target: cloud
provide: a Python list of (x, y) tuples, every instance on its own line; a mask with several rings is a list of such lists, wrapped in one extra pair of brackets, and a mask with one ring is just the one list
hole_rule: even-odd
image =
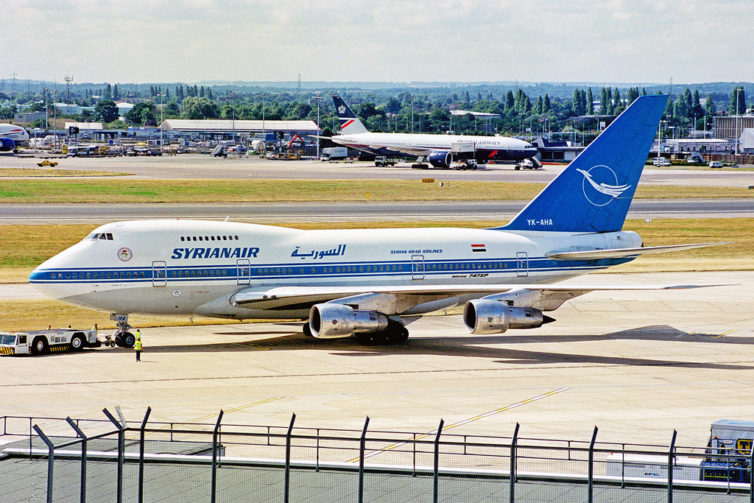
[(677, 83), (717, 80), (754, 80), (754, 67), (749, 61), (752, 47), (750, 31), (754, 21), (750, 0), (689, 0), (681, 3), (667, 0), (586, 0), (525, 2), (469, 0), (399, 1), (300, 2), (292, 0), (133, 0), (28, 0), (6, 3), (0, 26), (0, 42), (4, 48), (3, 68), (24, 78), (59, 80), (72, 73), (77, 81), (156, 82), (214, 80), (294, 80), (299, 72), (304, 80), (359, 80), (382, 81), (441, 80), (600, 81), (665, 82), (672, 76)]

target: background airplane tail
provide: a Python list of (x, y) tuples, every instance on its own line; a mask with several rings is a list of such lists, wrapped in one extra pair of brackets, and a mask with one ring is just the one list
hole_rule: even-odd
[(339, 134), (353, 134), (366, 133), (368, 131), (351, 109), (339, 96), (333, 95), (333, 100), (338, 116), (340, 125), (339, 130)]
[(619, 116), (562, 172), (507, 225), (497, 229), (516, 230), (579, 232), (607, 232), (621, 230), (668, 98), (662, 95), (639, 97)]

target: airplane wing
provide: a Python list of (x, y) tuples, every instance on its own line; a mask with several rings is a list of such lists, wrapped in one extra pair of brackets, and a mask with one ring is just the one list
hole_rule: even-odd
[(622, 258), (644, 254), (653, 254), (692, 249), (697, 248), (730, 244), (729, 242), (718, 242), (714, 243), (705, 243), (691, 244), (671, 245), (647, 247), (594, 250), (576, 251), (553, 252), (546, 254), (546, 257), (557, 260), (595, 260), (609, 258)]
[(515, 293), (515, 297), (522, 300), (529, 298), (538, 304), (542, 304), (547, 301), (545, 310), (554, 310), (567, 300), (594, 291), (666, 290), (699, 288), (720, 285), (614, 285), (560, 284), (488, 284), (484, 285), (407, 285), (385, 286), (354, 286), (310, 287), (302, 286), (276, 287), (265, 290), (253, 287), (241, 290), (233, 295), (230, 299), (231, 304), (256, 309), (277, 309), (306, 308), (318, 303), (327, 302), (365, 294), (382, 294), (393, 298), (392, 304), (404, 306), (401, 312), (387, 314), (401, 314), (417, 304), (432, 298), (439, 299), (457, 297), (472, 298), (495, 294)]

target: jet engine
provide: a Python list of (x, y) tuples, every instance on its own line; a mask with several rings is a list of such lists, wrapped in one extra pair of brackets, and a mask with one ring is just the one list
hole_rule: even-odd
[(315, 305), (310, 309), (309, 326), (311, 333), (314, 337), (326, 339), (351, 337), (356, 334), (384, 332), (388, 326), (388, 317), (375, 311), (363, 310), (355, 310), (348, 305), (324, 303)]
[(437, 168), (448, 168), (452, 165), (453, 161), (453, 156), (452, 152), (446, 151), (434, 151), (430, 152), (427, 158), (431, 165)]
[(540, 310), (528, 307), (512, 307), (503, 302), (484, 298), (470, 301), (465, 304), (463, 315), (463, 321), (469, 333), (482, 335), (502, 333), (509, 329), (526, 328), (536, 328), (548, 321), (552, 321), (549, 317), (545, 317)]
[(0, 151), (11, 151), (15, 149), (16, 145), (13, 139), (9, 138), (0, 138)]

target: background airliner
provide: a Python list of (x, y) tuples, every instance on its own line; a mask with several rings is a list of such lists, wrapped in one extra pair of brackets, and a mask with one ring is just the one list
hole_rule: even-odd
[(24, 144), (29, 141), (29, 134), (23, 127), (11, 124), (0, 124), (0, 151), (11, 151), (16, 149), (18, 145)]
[[(537, 154), (537, 148), (526, 141), (508, 137), (399, 133), (373, 133), (368, 131), (351, 109), (339, 96), (332, 96), (339, 117), (340, 127), (339, 134), (328, 138), (335, 143), (379, 155), (389, 155), (396, 152), (417, 156), (421, 159), (425, 158), (435, 167), (449, 168), (455, 160), (472, 159), (480, 163), (495, 160), (516, 161), (533, 157)], [(466, 152), (469, 144), (473, 144), (472, 152)], [(454, 146), (464, 152), (454, 152)]]
[(678, 288), (673, 286), (560, 286), (556, 282), (632, 260), (642, 253), (653, 253), (705, 245), (683, 245), (646, 248), (637, 233), (621, 230), (667, 98), (663, 96), (640, 97), (506, 226), (487, 229), (439, 228), (346, 230), (301, 230), (241, 223), (185, 220), (155, 220), (109, 223), (96, 229), (82, 241), (43, 263), (30, 275), (30, 282), (43, 292), (65, 302), (111, 312), (119, 323), (118, 342), (127, 346), (133, 343), (126, 317), (129, 313), (191, 314), (240, 319), (263, 318), (308, 319), (303, 332), (318, 338), (342, 338), (356, 335), (368, 341), (399, 342), (409, 337), (405, 325), (425, 313), (464, 305), (463, 322), (470, 333), (478, 334), (504, 333), (508, 328), (535, 328), (553, 319), (542, 313), (555, 310), (566, 301), (593, 290)]

